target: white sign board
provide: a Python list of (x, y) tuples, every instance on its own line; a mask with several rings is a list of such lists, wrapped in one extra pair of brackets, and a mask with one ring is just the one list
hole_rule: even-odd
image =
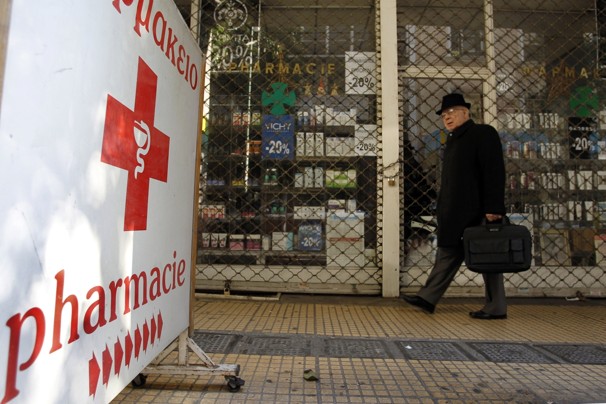
[(377, 125), (371, 124), (361, 124), (355, 126), (355, 151), (356, 155), (361, 156), (376, 156), (377, 148)]
[(2, 277), (0, 292), (0, 403), (68, 403), (109, 402), (188, 326), (189, 314), (193, 199), (202, 61), (201, 53), (172, 1), (116, 0), (16, 0), (12, 2), (0, 117), (0, 270)]
[(376, 94), (377, 84), (376, 73), (376, 54), (373, 52), (345, 52), (345, 94), (371, 95)]

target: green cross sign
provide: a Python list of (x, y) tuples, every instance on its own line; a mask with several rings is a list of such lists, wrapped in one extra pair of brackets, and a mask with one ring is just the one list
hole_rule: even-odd
[(271, 86), (273, 93), (263, 91), (262, 96), (262, 106), (266, 107), (271, 105), (270, 111), (271, 115), (282, 115), (286, 114), (286, 106), (295, 106), (296, 96), (294, 91), (287, 92), (287, 83), (276, 82), (271, 84)]

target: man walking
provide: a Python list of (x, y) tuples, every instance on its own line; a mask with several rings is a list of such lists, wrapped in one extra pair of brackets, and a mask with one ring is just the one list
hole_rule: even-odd
[[(437, 202), (437, 236), (438, 248), (434, 265), (426, 283), (415, 296), (403, 296), (405, 301), (429, 313), (433, 313), (437, 304), (453, 280), (464, 259), (462, 236), (465, 228), (481, 224), (482, 220), (492, 221), (501, 219), (505, 213), (504, 197), (505, 181), (505, 171), (502, 147), (497, 131), (490, 125), (476, 124), (470, 117), (470, 105), (461, 94), (453, 93), (443, 97), (441, 108), (435, 112), (441, 117), (448, 134), (443, 159), (441, 174), (441, 184)], [(503, 274), (482, 274), (485, 284), (485, 303), (482, 309), (468, 313), (473, 319), (507, 319), (507, 310)]]

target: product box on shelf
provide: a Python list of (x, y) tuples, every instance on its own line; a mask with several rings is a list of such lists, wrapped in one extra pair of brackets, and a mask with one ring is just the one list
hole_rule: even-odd
[(324, 156), (325, 154), (325, 138), (324, 133), (315, 133), (314, 136), (314, 140), (313, 155), (317, 157)]
[(294, 234), (291, 232), (272, 232), (272, 251), (292, 251), (294, 247)]
[(294, 175), (294, 187), (297, 188), (304, 188), (305, 186), (305, 176), (303, 172), (296, 172)]
[(356, 169), (342, 170), (327, 169), (325, 172), (326, 173), (325, 186), (328, 188), (356, 188)]
[(325, 218), (326, 210), (323, 206), (294, 206), (294, 219), (296, 220), (315, 219), (322, 220)]
[(261, 118), (262, 116), (260, 111), (254, 111), (252, 112), (251, 121), (251, 125), (256, 126), (261, 125)]
[(579, 170), (577, 173), (577, 185), (579, 190), (592, 190), (593, 188), (593, 171), (589, 170)]
[(314, 172), (313, 167), (304, 167), (304, 187), (309, 188), (313, 187), (314, 181)]
[(366, 260), (364, 250), (364, 212), (359, 212), (332, 211), (327, 215), (326, 226), (326, 244), (327, 266), (350, 267), (364, 267)]
[(315, 121), (316, 125), (324, 125), (326, 121), (326, 109), (325, 105), (315, 105), (314, 108)]
[(231, 234), (229, 237), (229, 249), (233, 251), (241, 251), (245, 249), (245, 236), (242, 234)]
[(309, 132), (305, 133), (305, 156), (314, 156), (314, 137), (315, 139), (314, 133), (310, 133)]
[(254, 251), (261, 250), (262, 243), (261, 240), (261, 235), (259, 234), (249, 234), (247, 236), (245, 244), (246, 250)]
[(210, 248), (211, 242), (211, 238), (212, 234), (210, 233), (204, 233), (204, 232), (200, 234), (200, 238), (201, 248), (206, 249)]
[(213, 238), (216, 239), (216, 248), (218, 248), (223, 249), (227, 247), (227, 240), (228, 234), (226, 233), (213, 233)]
[(325, 152), (326, 156), (333, 157), (343, 157), (352, 156), (356, 155), (355, 148), (355, 138), (348, 136), (326, 136), (325, 141)]
[(356, 123), (357, 109), (352, 108), (347, 111), (339, 111), (332, 108), (326, 108), (326, 126), (354, 126)]
[(203, 219), (221, 219), (225, 217), (225, 205), (201, 205), (201, 215)]
[(346, 206), (346, 200), (342, 199), (329, 199), (327, 202), (327, 209), (332, 210), (345, 210)]
[(341, 156), (342, 148), (341, 144), (342, 144), (341, 137), (327, 136), (325, 139), (325, 152), (326, 156), (331, 156), (329, 157), (337, 156)]
[(312, 187), (316, 188), (320, 188), (324, 187), (324, 168), (322, 167), (314, 167), (314, 181)]
[(296, 144), (295, 154), (297, 157), (306, 156), (306, 133), (304, 132), (298, 132), (297, 131), (295, 140)]
[(240, 111), (236, 111), (232, 112), (232, 126), (242, 126), (242, 112)]

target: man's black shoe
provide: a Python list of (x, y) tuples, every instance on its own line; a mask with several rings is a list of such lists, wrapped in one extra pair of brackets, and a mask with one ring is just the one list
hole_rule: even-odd
[(403, 295), (403, 299), (408, 303), (421, 309), (428, 313), (432, 314), (435, 310), (435, 306), (422, 298), (418, 296), (409, 296)]
[(474, 311), (469, 313), (470, 316), (475, 319), (490, 320), (502, 319), (506, 319), (507, 315), (506, 314), (500, 315), (495, 315), (484, 312), (481, 310), (477, 311)]

